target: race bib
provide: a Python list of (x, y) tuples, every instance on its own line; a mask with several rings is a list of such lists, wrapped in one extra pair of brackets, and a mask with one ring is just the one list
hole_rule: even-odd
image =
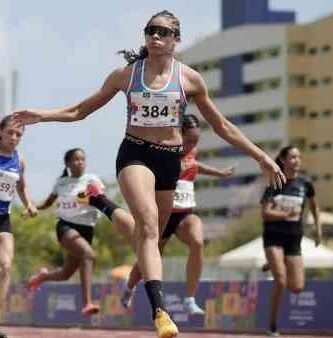
[(299, 221), (301, 217), (302, 208), (303, 202), (303, 197), (286, 195), (278, 195), (274, 197), (274, 201), (278, 210), (283, 211), (288, 213), (292, 212), (295, 214), (287, 219), (287, 221)]
[(57, 204), (57, 208), (56, 212), (58, 216), (65, 216), (70, 217), (77, 216), (79, 212), (80, 206), (77, 201), (77, 200), (76, 196), (72, 196), (68, 195), (69, 196), (62, 196), (58, 199)]
[(10, 202), (12, 199), (15, 192), (16, 186), (16, 184), (19, 179), (19, 175), (15, 173), (11, 173), (3, 171), (0, 171), (0, 199), (1, 201)]
[(184, 209), (193, 208), (196, 206), (194, 188), (194, 183), (189, 181), (182, 180), (178, 180), (177, 183), (176, 189), (174, 193), (173, 207), (177, 209)]
[(179, 127), (179, 116), (180, 96), (179, 92), (153, 93), (155, 92), (130, 92), (130, 99), (131, 105), (130, 109), (131, 113), (130, 122), (131, 126), (152, 127)]

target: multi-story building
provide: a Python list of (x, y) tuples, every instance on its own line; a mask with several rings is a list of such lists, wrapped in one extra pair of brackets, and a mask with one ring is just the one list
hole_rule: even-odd
[[(295, 25), (295, 13), (270, 11), (266, 0), (223, 0), (222, 5), (222, 30), (204, 38), (182, 52), (181, 59), (203, 75), (212, 99), (220, 111), (235, 124), (253, 141), (273, 156), (285, 145), (291, 143), (296, 144), (303, 151), (305, 171), (314, 179), (317, 190), (319, 201), (323, 209), (332, 210), (333, 202), (333, 162), (330, 156), (332, 152), (333, 132), (330, 132), (333, 106), (332, 81), (333, 60), (332, 56), (333, 32), (333, 16), (305, 25)], [(233, 177), (222, 179), (199, 178), (196, 187), (198, 210), (206, 223), (207, 237), (213, 236), (222, 229), (226, 217), (258, 203), (260, 192), (258, 181), (261, 176), (260, 167), (251, 159), (237, 149), (224, 142), (214, 134), (211, 128), (203, 121), (203, 130), (200, 144), (199, 159), (214, 166), (222, 167), (237, 163), (237, 172)], [(189, 111), (197, 112), (195, 106), (190, 106)]]

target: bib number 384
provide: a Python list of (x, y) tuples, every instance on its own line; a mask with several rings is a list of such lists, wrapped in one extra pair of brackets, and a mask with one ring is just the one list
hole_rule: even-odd
[(175, 127), (179, 126), (179, 98), (180, 96), (178, 92), (157, 93), (145, 92), (132, 92), (131, 95), (130, 112), (131, 110), (130, 123), (132, 126), (153, 127), (161, 127), (170, 126)]

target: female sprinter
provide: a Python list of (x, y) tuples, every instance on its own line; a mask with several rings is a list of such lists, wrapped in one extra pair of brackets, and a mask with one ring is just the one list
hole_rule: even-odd
[(245, 137), (238, 128), (227, 120), (217, 109), (209, 97), (207, 88), (201, 75), (189, 67), (182, 64), (174, 58), (175, 48), (180, 41), (180, 21), (169, 11), (163, 11), (151, 16), (144, 29), (145, 45), (137, 55), (125, 53), (128, 58), (129, 64), (112, 72), (98, 91), (88, 98), (74, 105), (49, 111), (29, 110), (21, 110), (14, 113), (14, 117), (17, 123), (31, 124), (41, 122), (54, 121), (69, 122), (83, 119), (106, 104), (121, 90), (127, 97), (127, 124), (125, 136), (119, 150), (116, 164), (118, 181), (123, 195), (135, 220), (136, 254), (140, 270), (145, 281), (145, 286), (152, 310), (152, 314), (159, 338), (169, 338), (177, 336), (178, 329), (164, 309), (162, 286), (162, 264), (158, 245), (159, 230), (164, 228), (169, 218), (173, 202), (173, 194), (180, 171), (180, 159), (182, 151), (182, 139), (180, 127), (188, 100), (194, 102), (203, 116), (208, 121), (219, 136), (231, 144), (241, 149), (256, 161), (274, 186), (280, 186), (284, 181), (284, 176), (280, 169), (270, 157)]
[(282, 149), (277, 157), (276, 161), (281, 168), (287, 180), (286, 183), (281, 190), (273, 190), (271, 187), (267, 188), (262, 198), (262, 212), (264, 224), (263, 237), (263, 241), (269, 269), (271, 270), (274, 279), (271, 300), (270, 321), (268, 334), (271, 336), (278, 336), (277, 322), (279, 306), (282, 291), (286, 287), (293, 293), (300, 293), (304, 287), (304, 272), (301, 251), (301, 241), (303, 234), (303, 216), (306, 199), (309, 201), (309, 207), (314, 217), (316, 233), (316, 246), (320, 244), (321, 240), (321, 226), (319, 218), (319, 208), (316, 201), (314, 188), (310, 180), (300, 175), (301, 161), (301, 155), (299, 149), (293, 146), (287, 146)]
[[(14, 239), (12, 233), (10, 217), (11, 204), (15, 191), (17, 191), (20, 199), (26, 208), (26, 212), (31, 216), (37, 215), (37, 210), (31, 201), (27, 192), (24, 174), (24, 162), (20, 157), (16, 148), (21, 140), (24, 129), (22, 126), (18, 126), (11, 120), (11, 116), (7, 115), (0, 122), (0, 316), (4, 313), (6, 305), (6, 299), (10, 282), (10, 275), (14, 254)], [(0, 338), (7, 338), (5, 334), (0, 332)]]
[[(169, 220), (164, 230), (159, 244), (161, 252), (173, 234), (189, 248), (189, 252), (187, 266), (187, 273), (186, 296), (184, 300), (184, 305), (187, 311), (191, 315), (203, 315), (204, 311), (198, 306), (195, 300), (195, 296), (198, 286), (203, 266), (203, 227), (201, 219), (193, 212), (196, 205), (194, 189), (194, 182), (197, 175), (198, 174), (220, 177), (226, 177), (234, 174), (235, 168), (231, 167), (224, 170), (220, 170), (203, 164), (197, 161), (197, 146), (200, 136), (200, 127), (198, 118), (194, 115), (190, 114), (186, 114), (183, 120), (182, 127), (183, 145), (184, 149), (181, 160), (181, 172), (175, 192), (172, 212)], [(142, 277), (136, 264), (132, 270), (125, 290), (121, 299), (122, 303), (125, 308), (129, 308), (131, 301), (134, 287)]]

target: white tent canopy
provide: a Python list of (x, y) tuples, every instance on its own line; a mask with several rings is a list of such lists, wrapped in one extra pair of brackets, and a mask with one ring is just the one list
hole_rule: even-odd
[[(262, 237), (260, 237), (242, 246), (228, 252), (219, 257), (219, 266), (227, 268), (239, 268), (246, 269), (261, 268), (266, 261), (263, 245)], [(324, 268), (333, 267), (333, 251), (328, 248), (321, 245), (319, 247), (315, 247), (314, 241), (304, 236), (301, 245), (304, 264), (305, 268)]]
[[(332, 225), (333, 223), (333, 213), (327, 212), (320, 212), (320, 219), (322, 223), (323, 224), (327, 224)], [(306, 223), (312, 225), (310, 224), (314, 224), (314, 220), (312, 215), (309, 211), (306, 221)]]

